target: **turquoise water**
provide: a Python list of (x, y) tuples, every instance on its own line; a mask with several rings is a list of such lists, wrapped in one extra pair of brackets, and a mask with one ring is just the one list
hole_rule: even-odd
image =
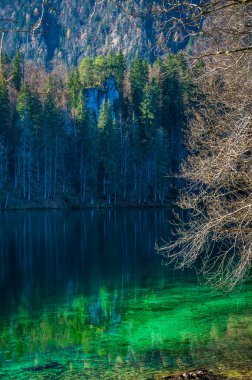
[(102, 210), (64, 213), (57, 211), (6, 212), (1, 214), (0, 247), (0, 378), (7, 379), (151, 379), (168, 372), (203, 366), (220, 372), (250, 370), (252, 355), (252, 283), (248, 282), (238, 291), (229, 294), (213, 291), (199, 282), (193, 271), (178, 272), (161, 265), (161, 258), (154, 251), (155, 241), (169, 236), (170, 209), (146, 210)]

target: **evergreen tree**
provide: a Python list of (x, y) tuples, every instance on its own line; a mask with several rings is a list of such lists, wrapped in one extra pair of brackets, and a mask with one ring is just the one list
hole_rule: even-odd
[(101, 107), (99, 112), (98, 127), (100, 131), (105, 131), (103, 132), (108, 133), (112, 130), (113, 126), (113, 122), (111, 105), (109, 101), (104, 101)]
[(124, 56), (121, 50), (116, 54), (111, 50), (108, 55), (107, 62), (107, 64), (108, 72), (114, 76), (116, 83), (117, 86), (120, 92), (121, 93), (122, 93), (123, 87), (123, 82), (125, 74), (126, 66), (126, 61)]
[(7, 85), (5, 80), (3, 76), (0, 76), (0, 187), (6, 184), (8, 168), (8, 152), (10, 149), (10, 144), (8, 144), (8, 129), (10, 122), (10, 114), (9, 99)]
[(55, 197), (57, 189), (58, 177), (62, 167), (60, 164), (63, 158), (63, 154), (64, 144), (62, 144), (62, 139), (63, 133), (62, 124), (60, 120), (60, 115), (55, 100), (55, 96), (53, 86), (50, 77), (46, 85), (46, 94), (44, 106), (43, 136), (44, 144), (44, 189), (44, 197)]
[(110, 74), (113, 74), (116, 68), (116, 54), (112, 51), (114, 50), (110, 50), (107, 57), (107, 64), (108, 70)]
[(100, 133), (100, 140), (99, 149), (101, 161), (101, 174), (102, 180), (103, 194), (106, 195), (108, 203), (111, 204), (111, 197), (114, 193), (114, 201), (116, 204), (117, 195), (117, 191), (118, 187), (117, 178), (119, 159), (119, 144), (117, 132), (115, 128), (115, 124), (112, 115), (111, 102), (107, 101), (102, 104), (99, 114), (98, 126)]
[(3, 76), (0, 76), (0, 136), (2, 137), (6, 135), (7, 129), (10, 119), (10, 118), (9, 98), (7, 84)]
[(134, 113), (135, 111), (136, 116), (140, 116), (140, 105), (143, 99), (145, 85), (147, 84), (148, 80), (148, 66), (146, 62), (140, 59), (139, 55), (137, 53), (132, 63), (130, 69), (130, 78), (131, 94), (132, 108)]
[(46, 94), (44, 105), (44, 118), (46, 125), (47, 128), (50, 134), (54, 134), (57, 130), (58, 124), (58, 112), (55, 100), (55, 96), (51, 79), (49, 78), (45, 88)]
[(93, 186), (97, 180), (97, 161), (98, 157), (97, 144), (97, 127), (91, 117), (88, 113), (86, 106), (86, 99), (82, 91), (80, 91), (77, 102), (76, 113), (76, 135), (78, 147), (77, 151), (78, 155), (80, 182), (79, 188), (80, 188), (82, 203), (89, 197), (90, 202), (93, 202), (94, 195), (96, 192), (96, 186)]
[(13, 61), (13, 65), (12, 80), (13, 84), (17, 91), (20, 91), (22, 84), (22, 61), (21, 56), (19, 52), (17, 52), (15, 56)]
[(172, 153), (169, 149), (168, 140), (168, 136), (167, 131), (160, 127), (157, 131), (156, 136), (154, 150), (154, 160), (153, 158), (154, 166), (154, 172), (153, 195), (153, 201), (156, 203), (164, 203), (166, 197), (169, 197), (171, 202), (172, 196), (172, 185), (174, 181), (170, 176), (172, 167), (171, 164), (172, 157)]
[(82, 90), (80, 90), (76, 99), (76, 118), (78, 134), (82, 135), (83, 131), (84, 133), (83, 129), (85, 130), (88, 123), (88, 115), (86, 105), (86, 101), (85, 96)]
[(90, 57), (85, 57), (81, 62), (79, 67), (80, 79), (83, 86), (87, 88), (94, 87), (95, 85), (95, 74), (94, 59)]
[(94, 61), (95, 79), (95, 86), (100, 86), (104, 84), (106, 80), (109, 76), (108, 63), (106, 57), (105, 57), (102, 55), (98, 55)]
[(18, 97), (17, 106), (17, 111), (19, 116), (20, 124), (21, 128), (24, 129), (29, 128), (30, 130), (31, 122), (31, 92), (27, 83), (25, 82), (22, 87), (20, 93)]
[(126, 66), (126, 62), (125, 58), (121, 49), (120, 49), (115, 58), (115, 69), (114, 74), (116, 81), (118, 87), (121, 92), (123, 88), (123, 81), (125, 76)]
[(186, 65), (183, 56), (179, 54), (177, 55), (169, 54), (164, 61), (160, 63), (160, 67), (162, 78), (161, 84), (162, 104), (162, 126), (174, 134), (174, 128), (182, 123), (184, 112), (184, 100), (186, 96), (186, 92), (189, 91), (188, 84), (188, 79), (184, 79), (188, 77)]
[(78, 95), (81, 87), (80, 76), (78, 68), (75, 67), (70, 70), (67, 81), (67, 85), (69, 100), (69, 105), (70, 109), (75, 109), (77, 104)]
[(18, 118), (19, 122), (20, 134), (18, 150), (18, 172), (17, 176), (18, 176), (17, 182), (19, 182), (20, 188), (25, 199), (28, 195), (28, 199), (31, 199), (31, 181), (32, 159), (32, 126), (31, 103), (31, 92), (26, 82), (22, 86), (17, 102), (17, 106)]
[(8, 65), (12, 62), (11, 61), (9, 57), (6, 53), (5, 51), (3, 54), (2, 61), (3, 65)]
[(4, 52), (2, 55), (2, 58), (0, 66), (1, 76), (2, 74), (4, 78), (8, 78), (11, 77), (12, 68), (11, 65), (11, 61), (8, 55)]
[(143, 96), (143, 100), (140, 105), (141, 115), (141, 121), (142, 127), (140, 139), (142, 144), (147, 148), (151, 146), (154, 142), (155, 136), (157, 129), (160, 124), (160, 103), (159, 101), (160, 97), (159, 88), (153, 80), (152, 84), (147, 83), (144, 88)]

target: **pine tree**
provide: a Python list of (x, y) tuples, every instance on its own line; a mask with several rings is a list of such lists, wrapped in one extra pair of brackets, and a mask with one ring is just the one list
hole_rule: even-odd
[(84, 94), (82, 90), (80, 90), (76, 99), (76, 120), (78, 128), (78, 134), (82, 135), (83, 131), (88, 123), (88, 115), (86, 105), (86, 99)]
[(172, 185), (174, 183), (174, 179), (170, 177), (171, 171), (171, 165), (172, 153), (169, 149), (169, 147), (167, 143), (168, 141), (167, 131), (162, 128), (158, 128), (156, 135), (154, 149), (154, 156), (153, 160), (154, 168), (153, 198), (154, 203), (164, 203), (167, 193), (171, 199)]
[(64, 147), (61, 141), (63, 133), (62, 125), (60, 122), (60, 116), (59, 111), (56, 104), (55, 99), (54, 90), (50, 77), (46, 85), (46, 94), (44, 106), (43, 134), (44, 146), (44, 198), (51, 197), (55, 197), (57, 189), (57, 183), (58, 175), (61, 169), (61, 166), (59, 162), (63, 155), (62, 151)]
[(21, 56), (19, 52), (17, 52), (14, 58), (13, 63), (12, 80), (13, 84), (17, 91), (20, 91), (22, 84), (22, 69), (21, 64), (22, 66), (22, 61)]
[(26, 134), (30, 134), (31, 127), (32, 123), (31, 118), (31, 92), (29, 87), (27, 83), (25, 82), (22, 87), (20, 93), (18, 97), (17, 106), (17, 111), (19, 116), (20, 126), (22, 130), (26, 131)]
[(147, 83), (144, 88), (143, 96), (143, 100), (140, 105), (141, 116), (142, 132), (141, 141), (146, 147), (150, 147), (154, 142), (155, 137), (157, 129), (160, 124), (160, 105), (159, 101), (160, 97), (159, 89), (153, 80), (152, 84)]
[(95, 79), (95, 86), (100, 86), (104, 84), (106, 80), (109, 76), (108, 63), (106, 57), (105, 57), (102, 55), (98, 55), (94, 61)]
[(116, 66), (116, 54), (112, 51), (114, 50), (110, 50), (107, 57), (107, 67), (110, 74), (114, 74), (114, 73)]
[(126, 66), (126, 62), (125, 58), (121, 49), (120, 49), (115, 58), (115, 77), (117, 85), (120, 91), (122, 91), (123, 85), (123, 81), (125, 76)]
[(85, 57), (81, 62), (79, 66), (80, 79), (83, 86), (87, 88), (90, 88), (95, 86), (95, 76), (94, 59), (90, 57)]
[(118, 50), (120, 51), (116, 54), (112, 51), (109, 52), (107, 60), (107, 64), (108, 72), (114, 76), (116, 83), (117, 87), (122, 94), (124, 76), (125, 76), (126, 65), (126, 61), (124, 56), (121, 50)]
[(0, 76), (0, 136), (2, 137), (6, 135), (7, 129), (10, 119), (10, 118), (9, 98), (7, 84), (3, 76)]
[(109, 101), (105, 101), (102, 105), (99, 113), (98, 126), (100, 133), (100, 140), (99, 149), (101, 161), (101, 174), (102, 178), (103, 194), (106, 195), (108, 203), (111, 204), (111, 200), (112, 192), (114, 195), (114, 201), (116, 204), (117, 196), (117, 180), (119, 161), (119, 142), (117, 138), (117, 132), (115, 128), (115, 123), (112, 116), (112, 111), (111, 106)]
[(8, 93), (7, 84), (3, 76), (0, 76), (0, 186), (3, 186), (7, 179), (8, 165), (8, 152), (10, 148), (8, 141), (8, 129), (10, 122), (10, 117), (9, 98)]
[(99, 112), (98, 127), (100, 131), (104, 131), (104, 133), (108, 133), (112, 130), (113, 126), (113, 121), (112, 114), (111, 105), (109, 101), (104, 101), (101, 107)]
[(80, 74), (78, 68), (75, 67), (70, 70), (67, 81), (67, 85), (69, 100), (69, 105), (70, 109), (75, 109), (76, 107), (78, 96), (81, 86), (80, 78)]
[(11, 65), (11, 61), (8, 55), (5, 52), (2, 54), (2, 58), (0, 67), (1, 75), (5, 78), (7, 78), (11, 77), (12, 68)]
[(76, 138), (78, 146), (77, 149), (77, 159), (79, 164), (78, 169), (79, 174), (80, 178), (80, 185), (79, 187), (82, 203), (89, 197), (90, 202), (93, 202), (94, 193), (96, 193), (96, 186), (94, 185), (97, 180), (97, 161), (98, 157), (97, 144), (97, 127), (88, 112), (86, 105), (86, 99), (82, 90), (81, 90), (78, 97), (77, 101), (76, 114)]
[(183, 56), (180, 54), (176, 55), (172, 54), (169, 54), (164, 61), (160, 63), (160, 67), (162, 78), (161, 84), (162, 104), (162, 126), (173, 134), (173, 129), (181, 123), (183, 118), (184, 110), (184, 100), (188, 91), (189, 91), (188, 82), (186, 78), (188, 76), (187, 71), (186, 65)]
[(19, 121), (20, 133), (18, 155), (18, 165), (19, 171), (18, 176), (20, 185), (22, 189), (22, 193), (24, 198), (28, 197), (28, 199), (31, 199), (31, 178), (32, 156), (32, 127), (31, 104), (31, 93), (27, 83), (24, 83), (19, 94), (17, 104), (17, 109)]
[(130, 69), (130, 78), (131, 94), (132, 108), (134, 113), (135, 111), (136, 116), (140, 116), (140, 105), (143, 99), (145, 85), (147, 84), (148, 80), (148, 66), (146, 62), (140, 59), (139, 55), (137, 53), (132, 63)]

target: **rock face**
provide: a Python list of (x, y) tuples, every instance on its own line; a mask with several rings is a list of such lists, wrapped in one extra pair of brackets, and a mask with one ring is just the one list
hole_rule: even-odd
[(177, 375), (171, 375), (163, 376), (162, 379), (165, 380), (223, 380), (227, 379), (226, 377), (214, 374), (212, 372), (208, 371), (205, 369), (200, 369), (196, 370), (190, 371)]
[(96, 117), (97, 120), (98, 118), (99, 110), (104, 101), (109, 101), (113, 109), (114, 104), (117, 99), (119, 99), (119, 93), (116, 87), (115, 79), (111, 76), (106, 82), (105, 86), (98, 88), (100, 87), (86, 89), (84, 90), (87, 101), (87, 107), (93, 111)]

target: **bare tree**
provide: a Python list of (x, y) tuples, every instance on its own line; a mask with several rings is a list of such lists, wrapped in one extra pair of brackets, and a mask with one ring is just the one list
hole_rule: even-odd
[[(40, 15), (38, 19), (34, 24), (29, 27), (20, 28), (16, 20), (9, 18), (0, 18), (0, 35), (1, 33), (0, 42), (0, 75), (3, 76), (3, 56), (4, 46), (5, 36), (10, 33), (27, 33), (34, 34), (38, 31), (42, 24), (45, 12), (45, 8), (46, 2), (48, 0), (42, 0), (41, 5), (41, 10)], [(8, 82), (13, 78), (5, 78)]]
[[(208, 280), (216, 286), (230, 290), (248, 274), (252, 258), (252, 120), (251, 112), (252, 104), (251, 68), (252, 70), (251, 49), (252, 18), (251, 5), (246, 1), (242, 3), (223, 1), (209, 6), (209, 12), (205, 11), (207, 17), (200, 28), (204, 33), (195, 42), (190, 62), (199, 93), (197, 105), (194, 110), (186, 140), (189, 155), (182, 165), (181, 176), (187, 180), (187, 185), (177, 205), (187, 212), (187, 222), (181, 220), (176, 229), (176, 239), (157, 249), (169, 262), (173, 262), (177, 268), (191, 267), (198, 259), (202, 259), (201, 271)], [(200, 59), (203, 67), (200, 71), (196, 69)]]
[[(171, 41), (182, 41), (189, 38), (202, 37), (207, 38), (211, 43), (211, 48), (206, 51), (201, 51), (203, 57), (220, 54), (248, 52), (252, 50), (251, 29), (251, 12), (252, 0), (185, 0), (169, 0), (155, 1), (143, 0), (139, 3), (133, 0), (123, 1), (125, 0), (96, 0), (94, 6), (93, 11), (90, 16), (90, 23), (98, 7), (111, 3), (120, 10), (128, 17), (136, 17), (142, 19), (152, 16), (155, 21), (157, 29), (159, 30), (159, 37), (157, 42), (165, 51), (170, 45)], [(232, 42), (229, 46), (224, 46), (222, 37), (224, 41), (231, 36), (233, 37)]]
[[(191, 267), (201, 258), (201, 272), (213, 285), (230, 290), (248, 274), (252, 258), (252, 107), (252, 59), (252, 0), (181, 0), (165, 0), (154, 2), (144, 1), (137, 7), (133, 1), (108, 0), (120, 8), (129, 17), (145, 17), (150, 14), (154, 17), (159, 32), (158, 43), (165, 52), (173, 41), (183, 41), (190, 38), (193, 42), (191, 48), (185, 52), (194, 82), (197, 88), (196, 105), (193, 109), (186, 135), (186, 142), (188, 153), (186, 160), (182, 163), (181, 175), (187, 182), (177, 206), (186, 211), (176, 224), (174, 239), (163, 246), (157, 248), (159, 253), (163, 255), (166, 262), (175, 264), (176, 268)], [(95, 2), (96, 7), (107, 0)]]

